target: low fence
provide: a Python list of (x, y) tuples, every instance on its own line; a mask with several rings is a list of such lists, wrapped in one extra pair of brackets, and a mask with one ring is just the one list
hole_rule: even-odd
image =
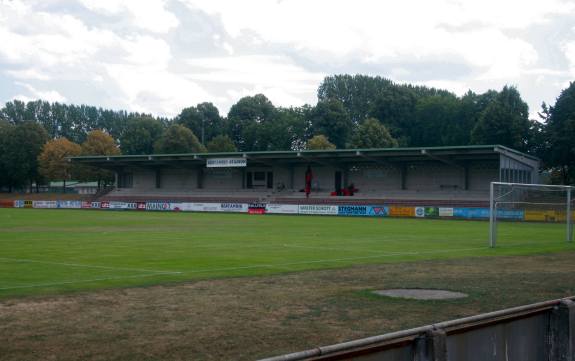
[[(103, 201), (51, 200), (47, 201), (37, 200), (20, 200), (10, 201), (2, 200), (0, 204), (0, 208), (4, 207), (49, 209), (53, 208), (76, 209), (130, 210), (151, 211), (217, 212), (249, 213), (256, 214), (287, 214), (376, 217), (397, 217), (474, 219), (486, 221), (489, 217), (489, 208), (452, 207), (423, 207), (384, 205), (344, 205), (314, 204), (285, 204), (263, 203), (227, 203), (161, 202), (152, 201), (144, 202)], [(515, 210), (497, 209), (497, 217), (504, 220), (524, 221), (565, 222), (566, 217), (564, 212), (553, 210)], [(575, 221), (575, 212), (573, 217)]]
[(468, 361), (573, 361), (575, 357), (575, 304), (571, 298), (528, 305), (479, 315), (353, 341), (265, 359), (260, 361), (342, 360), (368, 361), (445, 361), (449, 360)]

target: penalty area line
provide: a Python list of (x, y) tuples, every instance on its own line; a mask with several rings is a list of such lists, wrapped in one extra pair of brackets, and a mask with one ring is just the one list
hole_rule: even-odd
[(20, 263), (34, 263), (74, 267), (101, 269), (121, 271), (146, 272), (150, 272), (155, 274), (159, 274), (163, 273), (168, 274), (180, 273), (182, 272), (170, 271), (164, 271), (144, 269), (130, 268), (116, 267), (106, 266), (92, 265), (73, 263), (56, 262), (27, 259), (15, 258), (0, 257), (0, 261), (4, 261)]
[(267, 264), (243, 266), (222, 268), (206, 269), (193, 270), (185, 272), (182, 274), (204, 273), (239, 270), (263, 268), (277, 268), (289, 266), (324, 263), (334, 263), (358, 260), (400, 256), (413, 256), (429, 254), (434, 254), (458, 252), (481, 250), (486, 250), (488, 247), (473, 247), (475, 248), (470, 248), (446, 250), (415, 252), (391, 253), (366, 256), (350, 257), (346, 258), (324, 259), (306, 261), (271, 264)]
[(85, 283), (114, 280), (129, 279), (151, 277), (157, 276), (161, 276), (174, 275), (180, 274), (183, 272), (163, 272), (159, 273), (155, 273), (138, 275), (128, 276), (106, 277), (90, 279), (83, 280), (67, 281), (60, 282), (46, 283), (27, 285), (8, 287), (0, 287), (0, 291), (7, 290), (34, 288), (46, 287), (66, 285), (84, 283)]

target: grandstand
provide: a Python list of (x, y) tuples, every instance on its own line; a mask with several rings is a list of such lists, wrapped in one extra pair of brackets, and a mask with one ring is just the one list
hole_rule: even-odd
[[(99, 198), (103, 201), (237, 202), (242, 203), (259, 202), (285, 204), (366, 204), (382, 203), (415, 206), (420, 205), (484, 207), (488, 205), (490, 181), (524, 183), (538, 183), (539, 159), (500, 145), (474, 146), (330, 150), (173, 154), (74, 157), (71, 161), (112, 170), (115, 174), (115, 186)], [(305, 184), (304, 175), (309, 166), (313, 173), (310, 198), (303, 191)]]

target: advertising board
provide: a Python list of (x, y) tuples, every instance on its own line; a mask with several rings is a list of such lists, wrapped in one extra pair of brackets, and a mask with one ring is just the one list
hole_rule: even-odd
[(266, 213), (275, 214), (298, 214), (298, 205), (294, 205), (274, 204), (267, 204), (266, 207)]
[(171, 207), (170, 203), (164, 202), (146, 202), (146, 210), (151, 211), (170, 211)]
[(368, 214), (368, 206), (360, 205), (342, 205), (338, 206), (338, 215), (353, 216), (367, 216)]
[(206, 168), (219, 168), (240, 167), (247, 167), (247, 158), (213, 158), (206, 160)]
[(69, 200), (66, 200), (62, 201), (57, 201), (57, 206), (58, 208), (73, 209), (77, 209), (82, 208), (82, 202), (80, 201)]
[(368, 216), (384, 217), (389, 216), (389, 207), (385, 206), (369, 206), (368, 209)]
[(425, 208), (423, 207), (415, 207), (415, 216), (418, 217), (425, 217)]
[(391, 206), (389, 212), (390, 216), (395, 217), (414, 217), (415, 215), (415, 211), (414, 207), (395, 206)]
[(453, 208), (445, 207), (439, 207), (438, 209), (438, 213), (439, 217), (453, 217), (454, 215), (454, 210)]
[(298, 205), (298, 214), (324, 215), (338, 215), (338, 206), (332, 205)]
[(33, 208), (57, 208), (58, 206), (58, 205), (57, 201), (42, 201), (38, 200), (40, 201), (33, 201)]

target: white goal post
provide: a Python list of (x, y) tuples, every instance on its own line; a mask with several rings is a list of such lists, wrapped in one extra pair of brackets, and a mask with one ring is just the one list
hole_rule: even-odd
[[(498, 218), (506, 218), (504, 214), (511, 214), (512, 218), (518, 220), (516, 216), (517, 212), (524, 215), (524, 219), (518, 219), (522, 221), (529, 220), (525, 215), (531, 212), (542, 214), (549, 212), (560, 215), (557, 219), (553, 218), (552, 221), (565, 220), (566, 226), (566, 233), (565, 238), (567, 242), (571, 242), (573, 238), (573, 201), (572, 194), (575, 187), (570, 186), (495, 182), (491, 182), (490, 189), (489, 230), (489, 246), (493, 248), (497, 243), (497, 230)], [(544, 221), (547, 221), (546, 215)]]

